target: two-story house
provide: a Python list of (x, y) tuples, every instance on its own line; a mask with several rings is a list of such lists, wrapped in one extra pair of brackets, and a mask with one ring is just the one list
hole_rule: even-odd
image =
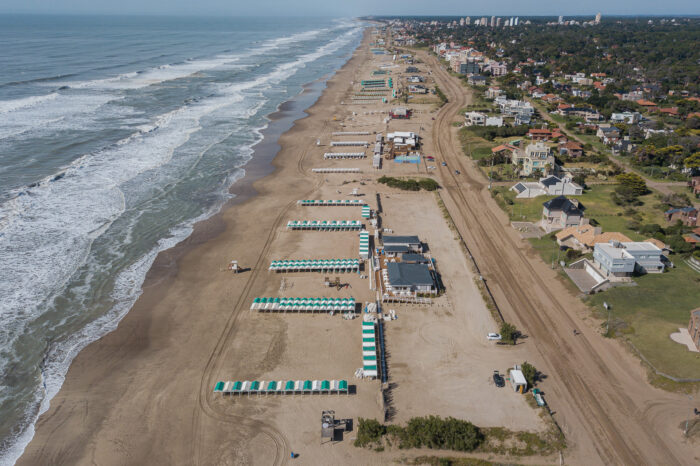
[(597, 243), (594, 247), (593, 258), (594, 262), (607, 277), (627, 277), (637, 273), (658, 273), (663, 272), (665, 266), (662, 260), (662, 250), (650, 242), (626, 242), (612, 241), (608, 243)]
[(569, 199), (562, 195), (560, 195), (543, 203), (543, 218), (542, 225), (547, 232), (549, 232), (582, 224), (584, 220), (583, 206), (575, 199)]
[(518, 166), (520, 176), (529, 176), (537, 170), (544, 174), (548, 171), (555, 171), (556, 167), (556, 162), (554, 157), (551, 153), (550, 148), (542, 142), (528, 145), (525, 150), (519, 149), (513, 152), (512, 160), (512, 164)]

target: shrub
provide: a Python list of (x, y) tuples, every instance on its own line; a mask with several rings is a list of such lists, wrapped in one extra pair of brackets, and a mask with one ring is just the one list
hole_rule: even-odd
[(381, 437), (386, 433), (386, 427), (374, 419), (365, 419), (360, 417), (358, 420), (358, 433), (354, 445), (358, 447), (364, 447), (374, 443), (378, 443), (381, 441)]
[(663, 230), (661, 226), (657, 224), (645, 224), (639, 228), (639, 233), (643, 235), (647, 235), (652, 236), (660, 232), (663, 233)]
[(639, 231), (641, 227), (641, 225), (638, 221), (634, 220), (632, 220), (628, 222), (626, 226), (627, 228), (633, 231)]
[(579, 258), (582, 254), (580, 251), (573, 249), (568, 249), (566, 252), (566, 259), (571, 262), (572, 261)]
[(418, 181), (418, 183), (421, 189), (423, 189), (427, 191), (434, 191), (438, 189), (439, 185), (434, 179), (428, 178), (423, 178)]
[(418, 180), (412, 179), (401, 179), (392, 177), (382, 176), (377, 181), (388, 186), (404, 190), (413, 191), (418, 191), (421, 189), (428, 191), (433, 191), (439, 188), (439, 184), (434, 180), (430, 178), (422, 178)]
[(433, 449), (443, 449), (459, 451), (474, 451), (482, 442), (484, 437), (479, 428), (472, 423), (450, 417), (443, 419), (438, 416), (429, 416), (427, 417), (417, 417), (410, 419), (405, 429), (405, 443), (412, 448), (420, 448), (425, 447)]
[(516, 329), (515, 325), (504, 321), (501, 325), (500, 332), (503, 341), (507, 342), (513, 345), (515, 345), (517, 339), (518, 333), (517, 329)]
[(464, 131), (468, 131), (474, 135), (492, 141), (497, 137), (523, 136), (527, 134), (529, 130), (529, 125), (521, 125), (519, 126), (510, 127), (504, 126), (500, 127), (490, 126), (469, 126), (464, 128)]

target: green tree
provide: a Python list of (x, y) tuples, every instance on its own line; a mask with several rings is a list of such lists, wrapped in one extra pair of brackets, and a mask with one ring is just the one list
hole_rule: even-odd
[(515, 325), (504, 321), (501, 325), (500, 332), (503, 341), (508, 342), (513, 345), (515, 345), (517, 338), (519, 333), (516, 328)]
[(700, 152), (695, 152), (695, 153), (688, 157), (683, 160), (683, 162), (686, 168), (692, 169), (696, 169), (700, 168)]
[(641, 196), (648, 193), (648, 189), (644, 180), (642, 177), (634, 173), (622, 173), (615, 178), (619, 184), (632, 190), (633, 193), (637, 196)]
[(521, 370), (530, 387), (534, 387), (538, 379), (538, 372), (536, 368), (531, 364), (525, 361), (521, 366)]

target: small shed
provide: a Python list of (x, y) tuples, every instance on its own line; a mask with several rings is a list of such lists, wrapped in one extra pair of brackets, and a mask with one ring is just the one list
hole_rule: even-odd
[(527, 389), (527, 381), (524, 376), (521, 370), (516, 368), (510, 370), (510, 381), (513, 388), (515, 392), (524, 393)]

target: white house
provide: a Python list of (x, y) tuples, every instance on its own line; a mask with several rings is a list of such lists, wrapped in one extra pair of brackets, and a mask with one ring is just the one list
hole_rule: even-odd
[(623, 112), (621, 113), (612, 113), (610, 120), (611, 123), (620, 123), (635, 124), (640, 121), (641, 115), (639, 112)]
[(513, 152), (512, 161), (512, 165), (517, 165), (522, 164), (519, 175), (524, 176), (529, 176), (536, 170), (540, 170), (543, 174), (547, 168), (554, 169), (556, 164), (554, 156), (552, 155), (549, 146), (539, 141), (534, 144), (529, 144), (524, 151), (520, 148)]
[(487, 117), (485, 122), (485, 126), (495, 126), (499, 127), (503, 126), (504, 122), (502, 117)]
[(583, 188), (577, 184), (572, 182), (569, 177), (560, 178), (553, 175), (541, 178), (538, 182), (518, 182), (509, 189), (517, 193), (516, 198), (532, 198), (544, 195), (579, 195), (583, 193)]
[(663, 272), (665, 266), (661, 258), (662, 254), (662, 250), (650, 242), (624, 242), (612, 241), (608, 243), (595, 243), (593, 255), (594, 264), (598, 266), (607, 277), (626, 277), (630, 276), (636, 272), (643, 273), (658, 273)]
[(466, 112), (465, 114), (466, 126), (482, 126), (485, 124), (487, 116), (483, 113), (477, 112)]

